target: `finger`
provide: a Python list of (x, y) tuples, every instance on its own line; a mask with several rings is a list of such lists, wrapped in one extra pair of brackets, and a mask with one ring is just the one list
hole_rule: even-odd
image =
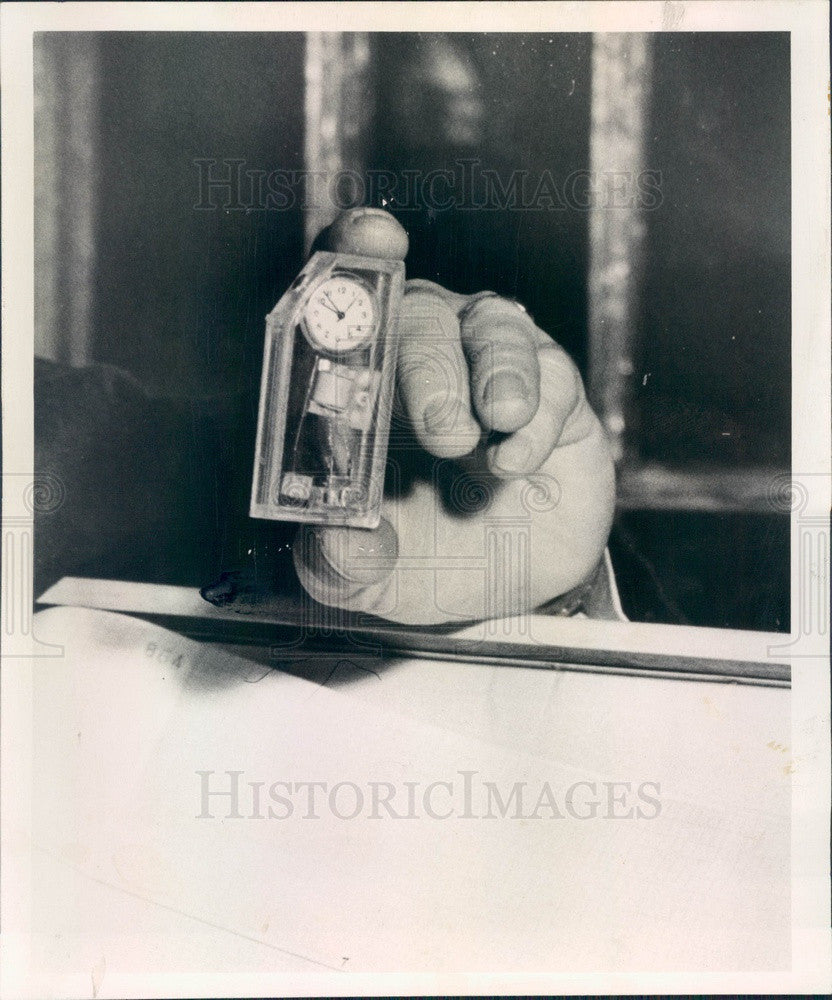
[(573, 439), (570, 430), (577, 415), (584, 410), (589, 411), (579, 374), (573, 362), (563, 350), (550, 342), (549, 346), (540, 348), (537, 353), (540, 376), (540, 399), (535, 414), (520, 430), (500, 442), (489, 447), (486, 456), (489, 469), (501, 478), (532, 474), (544, 463), (557, 446), (570, 443)]
[(299, 530), (292, 548), (295, 567), (302, 586), (318, 603), (346, 608), (360, 603), (361, 597), (371, 586), (385, 582), (395, 566), (398, 556), (398, 540), (394, 527), (383, 517), (379, 527), (373, 530), (338, 527), (326, 528), (304, 525)]
[(323, 230), (316, 239), (313, 250), (320, 249), (369, 257), (393, 260), (404, 260), (408, 250), (408, 239), (406, 231), (393, 216), (381, 209), (370, 207), (363, 207), (346, 211), (340, 214), (331, 225)]
[(426, 279), (416, 279), (409, 279), (406, 283), (406, 293), (411, 294), (418, 291), (431, 293), (446, 302), (458, 316), (465, 306), (469, 304), (472, 296), (464, 295), (452, 291), (439, 284)]
[(454, 458), (469, 454), (479, 443), (482, 432), (471, 411), (468, 372), (460, 340), (459, 324), (455, 311), (444, 298), (429, 288), (418, 287), (408, 291), (404, 298), (399, 323), (398, 385), (401, 400), (418, 441), (428, 452), (437, 457)]
[(504, 432), (515, 432), (530, 422), (538, 409), (540, 398), (540, 370), (532, 322), (516, 305), (505, 299), (490, 295), (477, 298), (464, 309), (461, 318), (461, 342), (470, 370), (471, 395), (474, 408), (482, 425), (488, 429)]

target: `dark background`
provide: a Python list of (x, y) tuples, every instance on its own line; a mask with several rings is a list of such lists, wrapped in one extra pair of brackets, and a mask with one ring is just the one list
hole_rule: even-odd
[[(177, 409), (187, 481), (169, 485), (204, 534), (200, 551), (161, 542), (118, 552), (108, 565), (112, 573), (194, 585), (244, 559), (261, 527), (246, 517), (265, 317), (302, 263), (302, 218), (298, 203), (281, 211), (198, 210), (198, 159), (242, 158), (254, 169), (300, 169), (303, 164), (303, 38), (300, 34), (110, 34), (95, 40), (101, 56), (97, 157), (96, 269), (92, 285), (92, 358), (125, 368)], [(656, 36), (647, 166), (662, 173), (662, 205), (648, 215), (647, 255), (638, 365), (638, 444), (642, 455), (684, 468), (788, 465), (790, 452), (790, 294), (789, 55), (787, 34), (666, 34)], [(468, 132), (453, 129), (441, 93), (412, 87), (435, 42), (422, 35), (384, 35), (373, 40), (373, 90), (366, 98), (377, 106), (366, 166), (389, 169), (434, 169), (471, 155), (506, 177), (516, 168), (561, 177), (588, 166), (591, 35), (457, 35), (450, 39), (474, 84), (473, 107), (461, 105)], [(641, 619), (772, 629), (788, 628), (789, 526), (783, 515), (634, 511), (621, 513), (613, 548), (628, 612)], [(397, 212), (412, 240), (407, 272), (465, 292), (487, 288), (516, 297), (586, 367), (587, 212), (426, 210)], [(41, 35), (36, 41), (48, 60), (51, 46), (72, 46), (73, 38)], [(87, 571), (103, 575), (101, 562), (87, 562)], [(111, 496), (112, 516), (118, 519), (120, 498)]]
[[(299, 34), (241, 34), (114, 33), (100, 42), (101, 63), (99, 260), (94, 299), (94, 356), (124, 367), (160, 393), (182, 396), (230, 391), (257, 394), (264, 320), (303, 260), (300, 204), (279, 212), (194, 209), (200, 199), (198, 159), (243, 158), (249, 168), (301, 168), (303, 151), (303, 36)], [(257, 371), (256, 388), (248, 379)]]
[(640, 444), (643, 456), (673, 463), (705, 462), (736, 466), (757, 464), (790, 466), (791, 235), (789, 34), (671, 34), (656, 37), (653, 98), (647, 160), (663, 173), (661, 209), (647, 213), (647, 261), (641, 367), (652, 374), (640, 392)]

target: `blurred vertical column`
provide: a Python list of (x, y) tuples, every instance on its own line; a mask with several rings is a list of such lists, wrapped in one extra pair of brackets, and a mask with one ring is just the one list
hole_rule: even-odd
[(35, 223), (35, 350), (37, 355), (80, 366), (90, 361), (92, 299), (96, 262), (97, 142), (101, 77), (97, 38), (91, 34), (37, 33), (34, 45), (35, 158), (34, 167)]
[(370, 42), (366, 32), (309, 32), (306, 36), (305, 65), (305, 135), (304, 152), (305, 188), (304, 211), (304, 241), (307, 254), (319, 230), (330, 224), (340, 209), (362, 204), (366, 194), (366, 170), (369, 146), (369, 132), (374, 112)]
[(648, 35), (596, 33), (593, 37), (590, 157), (591, 194), (589, 231), (590, 259), (588, 286), (589, 391), (591, 399), (610, 436), (617, 462), (629, 456), (634, 445), (633, 426), (634, 415), (633, 358), (643, 276), (644, 212), (638, 196), (638, 179), (645, 167), (644, 158), (651, 75), (651, 41)]

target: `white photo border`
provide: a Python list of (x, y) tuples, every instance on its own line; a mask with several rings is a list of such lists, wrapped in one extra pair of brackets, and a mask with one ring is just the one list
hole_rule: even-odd
[[(831, 982), (829, 854), (830, 774), (828, 634), (807, 646), (800, 633), (802, 573), (799, 540), (806, 518), (826, 519), (830, 508), (830, 427), (830, 157), (828, 4), (822, 0), (703, 0), (699, 2), (477, 3), (4, 3), (0, 8), (2, 59), (2, 322), (2, 422), (4, 472), (31, 478), (33, 467), (33, 33), (40, 31), (265, 31), (350, 30), (490, 31), (494, 32), (593, 31), (785, 31), (791, 33), (792, 213), (792, 482), (806, 500), (792, 505), (792, 754), (795, 762), (792, 815), (792, 969), (790, 973), (676, 974), (399, 975), (331, 974), (164, 975), (107, 973), (107, 996), (208, 996), (607, 993), (766, 993), (827, 992)], [(12, 667), (2, 670), (2, 996), (37, 995), (37, 971), (28, 967), (27, 873), (18, 869), (20, 836), (25, 836), (31, 802), (31, 693)], [(67, 995), (83, 995), (90, 987), (86, 981), (61, 984)]]

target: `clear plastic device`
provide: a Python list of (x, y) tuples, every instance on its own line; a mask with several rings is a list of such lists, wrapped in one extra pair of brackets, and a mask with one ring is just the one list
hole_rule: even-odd
[(252, 517), (371, 528), (379, 524), (397, 352), (397, 322), (404, 284), (404, 263), (326, 252), (316, 252), (267, 318), (250, 513)]

